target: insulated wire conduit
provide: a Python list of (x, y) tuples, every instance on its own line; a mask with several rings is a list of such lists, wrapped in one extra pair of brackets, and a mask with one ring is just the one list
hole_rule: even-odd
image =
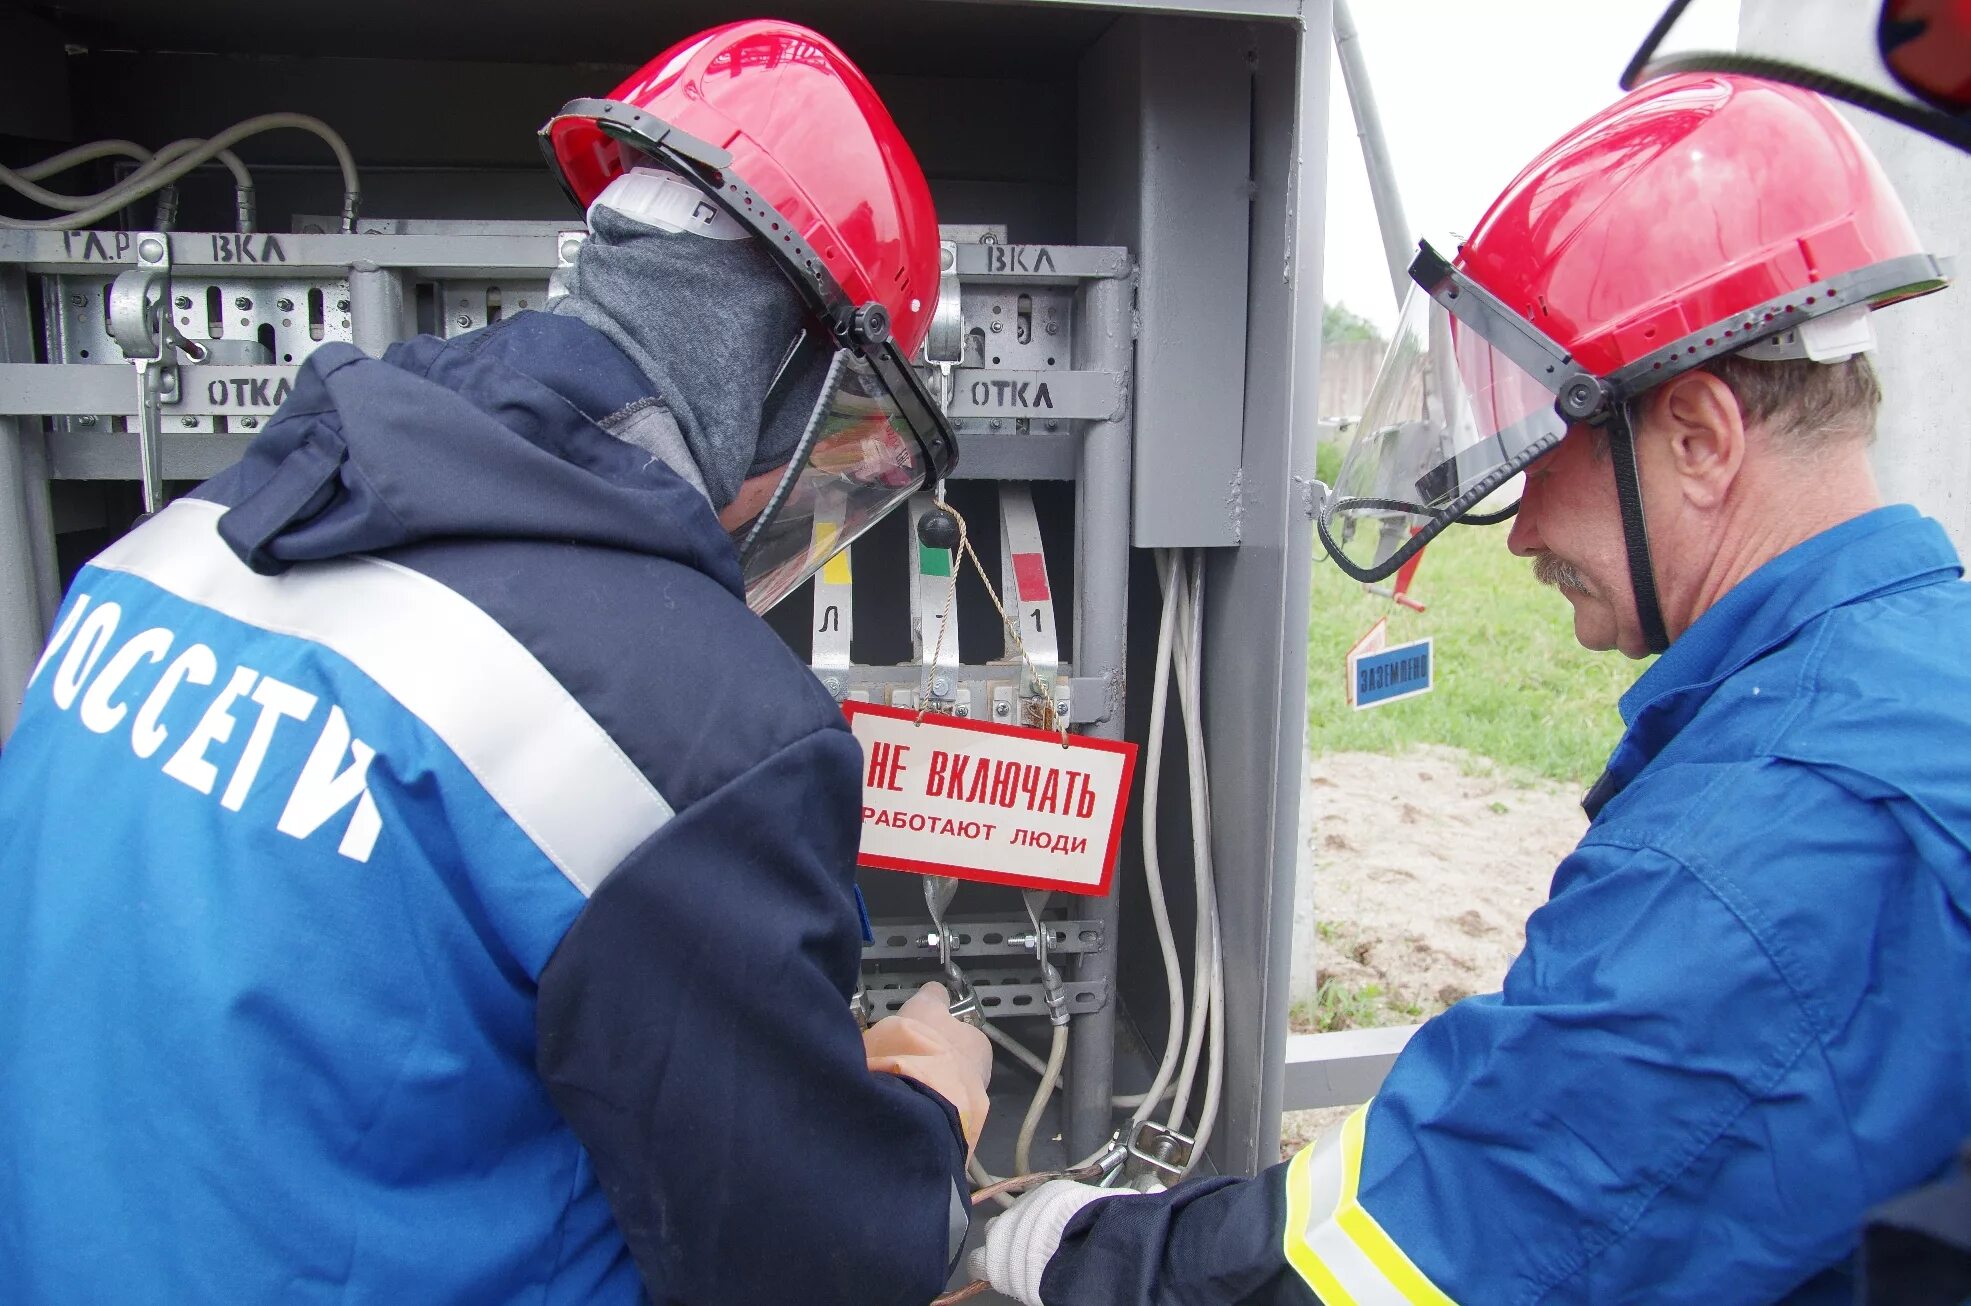
[[(0, 168), (0, 182), (43, 207), (73, 210), (60, 217), (30, 220), (0, 218), (0, 227), (18, 230), (75, 230), (96, 223), (137, 199), (165, 190), (194, 169), (217, 158), (233, 172), (241, 230), (252, 228), (253, 185), (250, 177), (230, 147), (251, 136), (279, 128), (309, 131), (323, 140), (334, 154), (343, 182), (342, 231), (352, 234), (360, 202), (360, 181), (352, 154), (340, 135), (319, 118), (297, 113), (270, 113), (246, 119), (205, 140), (187, 139), (173, 142), (152, 155), (130, 141), (101, 141), (79, 146), (20, 170)], [(114, 155), (140, 159), (140, 167), (121, 183), (92, 195), (66, 196), (37, 185), (38, 180), (78, 164)]]

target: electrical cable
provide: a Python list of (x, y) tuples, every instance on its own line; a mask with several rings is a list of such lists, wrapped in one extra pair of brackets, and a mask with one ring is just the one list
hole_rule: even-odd
[(1192, 616), (1188, 680), (1191, 711), (1186, 717), (1192, 728), (1186, 738), (1190, 750), (1196, 855), (1203, 872), (1200, 881), (1200, 905), (1210, 922), (1209, 1010), (1208, 1021), (1210, 1047), (1205, 1091), (1187, 1174), (1205, 1154), (1220, 1106), (1225, 1070), (1224, 972), (1222, 930), (1216, 897), (1208, 764), (1203, 743), (1202, 686), (1204, 555), (1200, 550), (1193, 555)]
[(991, 1200), (1004, 1209), (1010, 1208), (1017, 1199), (998, 1187), (1004, 1181), (986, 1170), (975, 1152), (967, 1161), (967, 1175), (976, 1186), (970, 1202), (975, 1206), (986, 1200)]
[(148, 162), (153, 156), (151, 151), (136, 143), (120, 139), (107, 139), (78, 145), (32, 164), (25, 165), (15, 171), (17, 176), (29, 181), (39, 181), (84, 163), (111, 156), (128, 157), (141, 163)]
[(1210, 1050), (1205, 1069), (1205, 1090), (1187, 1172), (1204, 1154), (1222, 1094), (1223, 1066), (1223, 948), (1216, 898), (1212, 849), (1208, 767), (1203, 738), (1202, 705), (1202, 661), (1204, 614), (1204, 556), (1200, 551), (1189, 557), (1189, 579), (1179, 587), (1180, 634), (1174, 655), (1186, 749), (1195, 880), (1196, 925), (1193, 974), (1193, 1010), (1179, 1090), (1165, 1126), (1181, 1132), (1208, 1030)]
[(1041, 1057), (1031, 1051), (1028, 1047), (1000, 1029), (993, 1021), (987, 1019), (982, 1026), (988, 1038), (1012, 1056), (1034, 1074), (1038, 1076), (1045, 1074), (1045, 1064)]
[(1132, 1116), (1129, 1127), (1133, 1130), (1153, 1113), (1176, 1068), (1185, 1022), (1182, 980), (1157, 851), (1157, 804), (1162, 766), (1164, 728), (1167, 719), (1168, 693), (1178, 612), (1175, 596), (1180, 577), (1168, 550), (1157, 554), (1163, 595), (1154, 672), (1142, 820), (1143, 859), (1151, 909), (1168, 986), (1170, 1017), (1164, 1054), (1155, 1077)]
[[(1045, 1075), (1045, 1060), (1024, 1044), (1003, 1031), (994, 1021), (989, 1020), (982, 1026), (990, 1039), (1036, 1076)], [(1121, 1110), (1131, 1110), (1143, 1103), (1146, 1094), (1115, 1095), (1111, 1100), (1113, 1108)], [(1166, 1087), (1160, 1098), (1166, 1101), (1174, 1091), (1174, 1084)]]
[(1212, 1073), (1208, 1079), (1203, 1103), (1200, 1110), (1200, 1122), (1194, 1135), (1193, 1166), (1204, 1154), (1213, 1132), (1221, 1101), (1225, 1067), (1224, 984), (1221, 946), (1214, 954), (1209, 998), (1212, 1009), (1210, 1028), (1210, 1062)]
[[(37, 204), (66, 211), (80, 210), (114, 197), (122, 197), (125, 204), (159, 189), (153, 179), (160, 169), (205, 143), (197, 138), (185, 138), (163, 146), (155, 155), (130, 141), (108, 140), (81, 145), (18, 170), (0, 169), (0, 181)], [(102, 191), (83, 195), (61, 194), (33, 184), (40, 179), (108, 155), (137, 159), (141, 166), (128, 177)], [(240, 158), (229, 149), (222, 149), (215, 156), (232, 174), (243, 212), (250, 214), (254, 183)]]
[(1202, 606), (1195, 603), (1183, 555), (1173, 566), (1179, 578), (1175, 596), (1179, 612), (1174, 671), (1178, 685), (1180, 715), (1185, 736), (1190, 805), (1195, 917), (1190, 1024), (1172, 1109), (1165, 1126), (1174, 1131), (1181, 1130), (1197, 1073), (1209, 1011), (1206, 998), (1212, 934), (1207, 886), (1209, 874), (1208, 850), (1201, 849), (1197, 754), (1193, 741), (1198, 734), (1192, 680), (1195, 661), (1190, 643)]
[[(360, 201), (360, 183), (354, 160), (341, 136), (325, 123), (309, 115), (282, 112), (259, 115), (239, 122), (210, 138), (166, 159), (163, 151), (119, 186), (105, 192), (87, 207), (62, 217), (36, 220), (0, 219), (0, 227), (19, 230), (70, 230), (84, 227), (113, 213), (130, 202), (168, 186), (197, 167), (221, 155), (243, 139), (270, 130), (289, 128), (311, 132), (321, 138), (335, 155), (344, 186), (341, 221), (344, 232), (353, 232)], [(0, 180), (21, 191), (22, 174), (0, 169)]]
[(1053, 1025), (1050, 1051), (1042, 1078), (1018, 1133), (1014, 1156), (1016, 1173), (1031, 1173), (1031, 1153), (1033, 1141), (1048, 1101), (1060, 1080), (1068, 1041), (1066, 1024)]
[[(1144, 1093), (1111, 1099), (1116, 1107), (1134, 1106), (1127, 1129), (1132, 1131), (1155, 1112), (1158, 1105), (1170, 1094), (1185, 1027), (1184, 996), (1174, 934), (1169, 918), (1157, 850), (1157, 801), (1162, 765), (1164, 728), (1168, 717), (1168, 686), (1171, 675), (1178, 612), (1173, 599), (1177, 576), (1170, 550), (1156, 553), (1162, 597), (1143, 784), (1142, 842), (1145, 878), (1169, 995), (1170, 1008), (1165, 1050), (1152, 1083)], [(1090, 1168), (1113, 1151), (1114, 1138), (1075, 1163), (1076, 1171)]]

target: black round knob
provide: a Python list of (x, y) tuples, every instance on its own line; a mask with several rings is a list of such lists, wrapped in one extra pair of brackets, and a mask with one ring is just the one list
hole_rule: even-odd
[(1604, 392), (1602, 387), (1593, 377), (1578, 375), (1563, 382), (1558, 394), (1558, 406), (1564, 416), (1575, 421), (1585, 420), (1593, 415), (1601, 408), (1604, 401)]
[(957, 520), (947, 512), (934, 508), (919, 518), (916, 525), (919, 540), (923, 547), (956, 551), (960, 543), (960, 530)]
[(872, 301), (856, 309), (852, 318), (851, 329), (867, 345), (878, 345), (888, 339), (890, 331), (890, 319), (888, 311), (880, 302)]

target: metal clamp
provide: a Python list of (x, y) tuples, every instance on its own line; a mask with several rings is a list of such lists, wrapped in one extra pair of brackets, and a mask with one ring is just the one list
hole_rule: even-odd
[(1065, 984), (1058, 968), (1053, 965), (1048, 955), (1051, 933), (1041, 919), (1051, 895), (1050, 891), (1042, 889), (1023, 890), (1023, 903), (1033, 927), (1033, 945), (1050, 1023), (1055, 1026), (1064, 1026), (1069, 1023), (1068, 1001)]
[(160, 405), (177, 399), (177, 368), (168, 351), (176, 347), (197, 363), (205, 360), (207, 350), (179, 336), (165, 307), (170, 295), (171, 259), (169, 239), (161, 232), (141, 232), (136, 239), (137, 265), (118, 274), (108, 290), (108, 323), (111, 336), (136, 371), (139, 379), (139, 447), (144, 513), (148, 516), (163, 507)]
[(939, 943), (939, 962), (951, 991), (950, 1012), (954, 1017), (975, 1025), (983, 1025), (983, 1012), (976, 990), (958, 966), (953, 955), (953, 936), (945, 921), (946, 914), (960, 883), (956, 878), (943, 876), (927, 876), (924, 885), (925, 899)]
[(1136, 1126), (1128, 1144), (1122, 1179), (1123, 1185), (1141, 1192), (1159, 1192), (1180, 1181), (1189, 1171), (1195, 1144), (1191, 1137), (1144, 1120)]
[(956, 241), (941, 239), (938, 296), (930, 327), (923, 346), (923, 359), (937, 369), (939, 376), (938, 402), (941, 408), (950, 411), (955, 388), (953, 369), (964, 361), (964, 328)]

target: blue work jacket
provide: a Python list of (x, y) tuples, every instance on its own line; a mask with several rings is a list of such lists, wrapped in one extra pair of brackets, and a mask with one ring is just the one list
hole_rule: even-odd
[(1904, 505), (1843, 523), (1766, 563), (1702, 616), (1621, 700), (1627, 730), (1588, 801), (1593, 824), (1561, 866), (1499, 993), (1465, 1000), (1420, 1028), (1374, 1099), (1333, 1136), (1254, 1180), (1192, 1184), (1161, 1196), (1094, 1203), (1075, 1218), (1041, 1285), (1048, 1306), (1124, 1303), (1747, 1303), (1851, 1301), (1852, 1258), (1867, 1209), (1944, 1172), (1971, 1128), (1971, 595), (1943, 530)]
[(702, 494), (612, 431), (648, 416), (660, 398), (610, 341), (572, 317), (524, 313), (450, 342), (422, 336), (372, 360), (346, 344), (322, 347), (240, 464), (135, 529), (76, 576), (0, 764), (0, 1303), (460, 1303), (923, 1303), (946, 1277), (965, 1152), (950, 1105), (903, 1078), (870, 1073), (851, 1011), (862, 939), (854, 883), (862, 756), (829, 694), (745, 603), (736, 553)]

